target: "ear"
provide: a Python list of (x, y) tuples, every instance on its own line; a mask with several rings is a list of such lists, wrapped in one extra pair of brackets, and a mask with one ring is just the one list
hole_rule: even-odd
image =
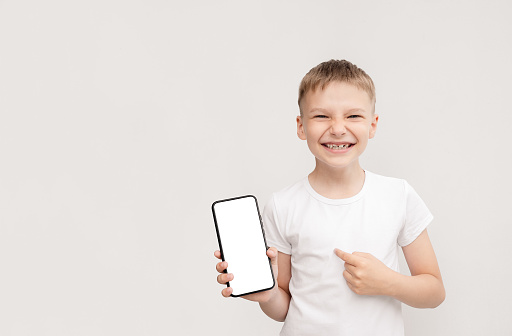
[(297, 127), (297, 133), (298, 137), (302, 140), (306, 140), (306, 136), (302, 119), (301, 115), (296, 117)]
[(377, 129), (378, 119), (379, 121), (379, 116), (376, 114), (374, 114), (373, 117), (370, 127), (370, 131), (369, 138), (372, 139), (375, 135)]

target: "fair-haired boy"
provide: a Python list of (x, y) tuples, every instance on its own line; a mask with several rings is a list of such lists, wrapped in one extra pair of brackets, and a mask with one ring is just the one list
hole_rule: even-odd
[[(273, 194), (262, 214), (268, 245), (272, 247), (267, 251), (278, 283), (272, 290), (244, 296), (248, 300), (259, 302), (261, 308), (270, 318), (285, 322), (280, 335), (383, 335), (396, 336), (404, 333), (400, 302), (419, 308), (435, 308), (444, 301), (445, 292), (438, 264), (426, 228), (433, 217), (418, 195), (406, 181), (382, 176), (363, 170), (359, 163), (359, 157), (375, 134), (379, 118), (375, 111), (375, 88), (372, 80), (364, 71), (348, 61), (331, 60), (320, 64), (309, 71), (300, 83), (299, 98), (300, 115), (296, 118), (299, 139), (305, 140), (316, 161), (315, 169), (304, 179), (283, 190)], [(217, 263), (218, 283), (225, 284), (237, 275), (223, 272), (227, 267), (229, 260)], [(398, 273), (398, 254), (401, 246), (412, 276)], [(224, 297), (230, 296), (231, 288), (221, 290)], [(220, 252), (216, 251), (215, 256), (220, 259)]]

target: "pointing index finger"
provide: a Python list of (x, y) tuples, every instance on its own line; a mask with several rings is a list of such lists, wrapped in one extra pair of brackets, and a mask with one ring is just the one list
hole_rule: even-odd
[(353, 255), (350, 253), (345, 252), (339, 249), (335, 248), (334, 252), (338, 257), (347, 263), (355, 266), (357, 258)]

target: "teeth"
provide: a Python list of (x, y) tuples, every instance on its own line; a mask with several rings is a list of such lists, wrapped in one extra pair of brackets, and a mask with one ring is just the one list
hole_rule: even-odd
[(347, 148), (350, 146), (347, 144), (337, 145), (331, 144), (327, 144), (326, 146), (331, 149), (342, 149)]

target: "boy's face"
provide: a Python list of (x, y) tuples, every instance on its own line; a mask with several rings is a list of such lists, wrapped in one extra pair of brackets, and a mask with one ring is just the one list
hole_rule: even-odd
[(323, 89), (318, 88), (314, 91), (308, 92), (301, 101), (302, 116), (297, 117), (297, 133), (300, 139), (306, 140), (310, 150), (316, 158), (317, 165), (326, 165), (333, 168), (342, 168), (359, 167), (359, 156), (364, 152), (369, 139), (373, 138), (375, 134), (378, 120), (378, 116), (373, 113), (373, 103), (366, 92), (350, 84), (339, 82), (332, 82)]

